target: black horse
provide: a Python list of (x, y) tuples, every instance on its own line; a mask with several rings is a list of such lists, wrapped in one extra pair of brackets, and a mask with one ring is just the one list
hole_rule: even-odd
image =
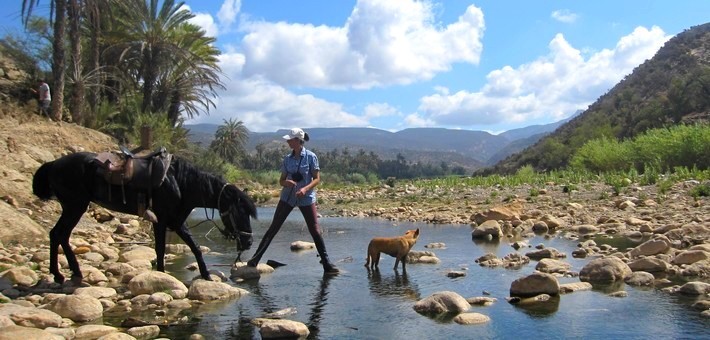
[[(238, 252), (249, 249), (252, 243), (252, 233), (250, 217), (257, 218), (256, 206), (247, 194), (219, 177), (199, 170), (188, 162), (175, 157), (170, 163), (167, 173), (168, 180), (163, 181), (158, 188), (151, 189), (152, 209), (158, 221), (153, 223), (157, 261), (157, 270), (164, 271), (164, 263), (166, 228), (170, 228), (188, 245), (195, 257), (202, 277), (209, 280), (209, 274), (198, 246), (192, 237), (185, 222), (192, 210), (197, 207), (213, 208), (219, 210), (225, 229), (221, 230), (226, 238), (236, 239)], [(50, 271), (54, 276), (54, 281), (61, 284), (65, 280), (58, 267), (58, 248), (61, 244), (72, 273), (72, 281), (79, 284), (83, 278), (78, 263), (69, 243), (71, 232), (87, 209), (90, 202), (94, 202), (110, 210), (137, 215), (139, 210), (137, 200), (143, 197), (144, 193), (128, 185), (110, 185), (99, 173), (100, 164), (96, 162), (94, 153), (81, 152), (68, 155), (44, 164), (36, 171), (33, 181), (33, 193), (43, 201), (56, 197), (62, 207), (62, 214), (50, 233)]]

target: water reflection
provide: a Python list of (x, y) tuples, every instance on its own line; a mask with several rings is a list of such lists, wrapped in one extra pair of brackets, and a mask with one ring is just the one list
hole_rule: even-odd
[(539, 301), (524, 303), (515, 304), (516, 310), (520, 310), (531, 316), (540, 318), (552, 316), (554, 314), (558, 311), (560, 302), (560, 296), (551, 296), (548, 300), (544, 301)]
[(320, 329), (320, 323), (322, 319), (324, 310), (327, 304), (328, 298), (328, 287), (332, 279), (335, 275), (324, 274), (320, 282), (318, 291), (314, 296), (312, 304), (310, 302), (311, 309), (308, 326), (309, 330), (311, 333), (310, 337), (317, 339)]
[(372, 293), (378, 296), (384, 297), (391, 296), (401, 296), (411, 300), (418, 300), (420, 297), (420, 293), (418, 287), (410, 282), (408, 275), (405, 271), (401, 275), (397, 270), (393, 271), (393, 276), (388, 276), (383, 279), (379, 269), (372, 270), (368, 268), (369, 287)]

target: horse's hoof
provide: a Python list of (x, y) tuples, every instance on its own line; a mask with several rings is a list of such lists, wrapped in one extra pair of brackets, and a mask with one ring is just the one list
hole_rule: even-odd
[(76, 286), (81, 286), (83, 280), (83, 276), (72, 276), (71, 279), (71, 285)]

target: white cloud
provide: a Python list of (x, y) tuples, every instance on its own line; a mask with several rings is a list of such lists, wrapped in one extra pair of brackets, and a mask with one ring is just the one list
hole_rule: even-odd
[(192, 13), (196, 15), (189, 21), (193, 24), (199, 26), (206, 31), (206, 35), (212, 37), (216, 37), (219, 33), (219, 29), (213, 18), (210, 14), (202, 13)]
[(394, 107), (386, 103), (373, 103), (366, 106), (364, 110), (364, 118), (369, 120), (373, 118), (391, 116), (397, 116), (401, 113)]
[(630, 34), (621, 38), (613, 50), (605, 49), (594, 54), (585, 60), (580, 51), (571, 46), (560, 33), (549, 43), (550, 54), (546, 56), (515, 68), (509, 66), (490, 72), (487, 76), (487, 83), (477, 92), (459, 91), (450, 95), (447, 89), (436, 89), (437, 93), (421, 98), (418, 114), (415, 118), (435, 125), (464, 126), (495, 124), (505, 122), (519, 122), (539, 118), (557, 120), (567, 116), (579, 109), (584, 109), (606, 91), (615, 85), (635, 67), (651, 57), (671, 37), (655, 26), (650, 29), (638, 27)]
[(245, 75), (257, 75), (265, 77), (283, 86), (297, 86), (323, 88), (352, 88), (361, 89), (394, 84), (409, 84), (413, 82), (430, 79), (438, 73), (450, 70), (453, 63), (462, 62), (478, 64), (482, 48), (481, 40), (484, 29), (483, 14), (479, 8), (471, 6), (453, 23), (443, 27), (435, 21), (431, 3), (426, 1), (400, 0), (360, 0), (343, 27), (336, 27), (280, 22), (243, 22), (241, 28), (247, 32), (242, 42), (242, 47), (246, 56)]
[(344, 111), (341, 104), (329, 102), (309, 94), (296, 94), (260, 76), (243, 77), (242, 70), (245, 60), (244, 55), (237, 53), (223, 53), (220, 57), (220, 66), (229, 80), (225, 82), (228, 88), (218, 94), (216, 104), (217, 108), (208, 116), (204, 115), (190, 121), (190, 124), (205, 122), (221, 122), (225, 119), (233, 118), (241, 121), (250, 129), (254, 131), (274, 131), (278, 129), (296, 126), (342, 127), (349, 126), (368, 126), (368, 120)]
[(225, 0), (222, 5), (217, 15), (220, 24), (223, 28), (227, 29), (235, 22), (238, 15), (241, 9), (241, 0)]
[(554, 19), (564, 23), (573, 23), (578, 19), (578, 15), (577, 14), (565, 9), (561, 10), (556, 10), (551, 13), (551, 17)]

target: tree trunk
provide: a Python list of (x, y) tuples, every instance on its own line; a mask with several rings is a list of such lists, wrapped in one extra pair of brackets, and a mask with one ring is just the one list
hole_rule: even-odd
[[(89, 66), (95, 73), (100, 67), (100, 55), (99, 38), (101, 30), (101, 21), (99, 3), (98, 1), (90, 1), (90, 5), (87, 9), (87, 15), (91, 29), (90, 38)], [(87, 99), (89, 106), (89, 110), (88, 114), (85, 118), (85, 122), (89, 123), (89, 125), (94, 125), (94, 121), (96, 116), (99, 96), (99, 88), (98, 86), (89, 87)], [(100, 79), (96, 79), (96, 85), (98, 85), (102, 78)]]
[(52, 116), (55, 121), (61, 121), (63, 108), (65, 79), (65, 38), (64, 40), (66, 22), (65, 18), (66, 14), (66, 0), (54, 0), (55, 4), (54, 38), (53, 45), (52, 71), (54, 83), (53, 85), (52, 108)]
[(69, 36), (71, 48), (71, 56), (74, 78), (74, 87), (71, 95), (70, 106), (73, 121), (79, 125), (84, 125), (84, 116), (83, 111), (85, 92), (82, 58), (81, 53), (80, 23), (81, 21), (80, 8), (78, 0), (69, 0), (68, 14), (69, 20)]

